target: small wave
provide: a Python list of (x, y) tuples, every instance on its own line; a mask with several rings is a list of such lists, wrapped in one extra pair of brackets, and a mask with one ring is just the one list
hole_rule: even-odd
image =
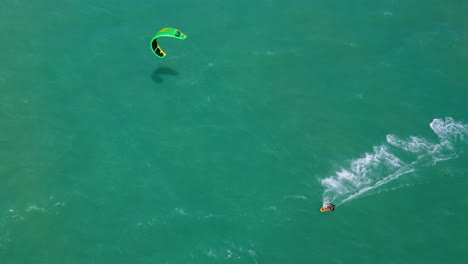
[(248, 262), (254, 263), (258, 263), (257, 258), (257, 253), (254, 248), (254, 245), (246, 245), (240, 246), (228, 241), (223, 241), (222, 243), (214, 248), (210, 248), (204, 251), (204, 255), (210, 258), (217, 259), (229, 260), (229, 259), (238, 261), (243, 259)]
[[(10, 208), (4, 211), (0, 211), (0, 249), (9, 247), (14, 242), (17, 231), (16, 229), (11, 229), (11, 226), (17, 224), (25, 223), (39, 216), (39, 215), (47, 217), (47, 216), (51, 216), (59, 212), (60, 208), (65, 206), (65, 202), (52, 201), (56, 198), (51, 199), (43, 201), (42, 199), (41, 206), (34, 204), (24, 205), (17, 208)], [(55, 202), (55, 204), (51, 203)]]
[(287, 195), (282, 198), (289, 199), (298, 199), (307, 200), (309, 199), (305, 196), (301, 195)]
[[(334, 175), (321, 180), (321, 183), (325, 188), (323, 195), (323, 201), (332, 200), (338, 205), (356, 198), (371, 190), (377, 188), (425, 166), (432, 166), (441, 161), (452, 159), (458, 157), (457, 143), (463, 141), (468, 134), (468, 125), (463, 123), (457, 122), (452, 118), (448, 117), (444, 119), (434, 119), (430, 124), (430, 126), (439, 139), (439, 143), (433, 143), (426, 139), (413, 136), (406, 139), (401, 139), (394, 135), (387, 135), (386, 137), (388, 144), (381, 145), (373, 148), (373, 152), (364, 154), (364, 157), (352, 160), (348, 168), (337, 171)], [(416, 158), (410, 162), (403, 162), (397, 155), (392, 152), (391, 147), (394, 147), (410, 153), (417, 153)]]
[(48, 211), (44, 208), (41, 208), (36, 205), (33, 205), (29, 206), (26, 210), (26, 212), (37, 211), (44, 212)]
[(176, 208), (173, 210), (175, 210), (177, 214), (182, 216), (186, 216), (187, 214), (184, 209), (180, 208)]

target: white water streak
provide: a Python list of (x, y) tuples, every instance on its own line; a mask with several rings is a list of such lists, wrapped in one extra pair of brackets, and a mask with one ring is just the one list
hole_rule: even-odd
[[(441, 161), (452, 159), (458, 157), (457, 142), (463, 142), (468, 133), (468, 125), (455, 121), (450, 117), (443, 119), (434, 119), (429, 125), (439, 138), (439, 143), (431, 143), (429, 140), (412, 136), (408, 139), (401, 139), (393, 135), (387, 135), (387, 140), (388, 144), (374, 147), (372, 153), (365, 153), (364, 157), (351, 161), (349, 168), (338, 171), (334, 175), (321, 180), (322, 185), (326, 188), (323, 194), (323, 201), (331, 200), (338, 205), (342, 204), (358, 197), (371, 190), (379, 187), (399, 178), (404, 175), (416, 171), (420, 168), (426, 166), (432, 166)], [(397, 155), (392, 152), (392, 147), (403, 150), (408, 153), (416, 154), (416, 158), (412, 162), (406, 163), (401, 160)]]

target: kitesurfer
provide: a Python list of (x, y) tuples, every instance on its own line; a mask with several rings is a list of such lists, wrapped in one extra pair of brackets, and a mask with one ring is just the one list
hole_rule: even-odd
[(326, 202), (325, 202), (323, 206), (320, 210), (321, 212), (328, 211), (334, 211), (336, 206), (329, 201), (328, 201)]
[(331, 203), (328, 201), (325, 206), (326, 208), (326, 210), (330, 211), (334, 211), (336, 206)]

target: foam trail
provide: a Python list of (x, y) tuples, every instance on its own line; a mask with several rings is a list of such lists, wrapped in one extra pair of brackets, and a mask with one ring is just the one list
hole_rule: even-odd
[[(372, 153), (365, 153), (364, 157), (357, 159), (351, 161), (349, 167), (336, 172), (334, 175), (321, 180), (321, 183), (325, 188), (323, 195), (323, 201), (332, 200), (337, 206), (358, 197), (370, 191), (397, 179), (402, 176), (415, 171), (424, 166), (432, 166), (441, 161), (452, 159), (458, 157), (457, 142), (464, 142), (465, 138), (468, 134), (468, 124), (457, 122), (450, 117), (443, 119), (434, 119), (430, 124), (430, 126), (439, 139), (439, 143), (433, 143), (426, 139), (412, 136), (408, 139), (401, 139), (394, 135), (387, 135), (387, 144), (374, 147)], [(408, 153), (415, 155), (415, 159), (407, 163), (391, 151), (396, 148)]]

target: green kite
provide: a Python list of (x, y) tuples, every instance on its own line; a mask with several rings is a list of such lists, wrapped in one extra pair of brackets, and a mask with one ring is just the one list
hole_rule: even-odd
[(166, 54), (160, 47), (158, 42), (158, 38), (161, 37), (171, 37), (173, 38), (184, 39), (188, 37), (180, 31), (176, 29), (172, 28), (164, 28), (157, 32), (151, 41), (151, 48), (153, 52), (156, 56), (160, 58), (165, 58)]

